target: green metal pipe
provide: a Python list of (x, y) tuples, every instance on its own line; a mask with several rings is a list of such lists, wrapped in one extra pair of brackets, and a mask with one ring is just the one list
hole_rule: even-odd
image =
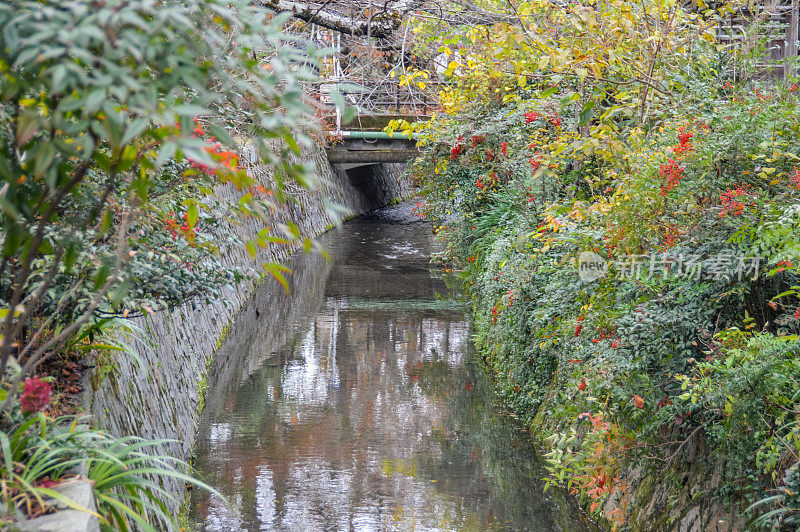
[[(408, 135), (397, 132), (392, 136), (382, 131), (343, 131), (338, 132), (343, 138), (362, 139), (402, 140), (417, 140), (417, 134), (413, 132), (411, 139), (409, 139)], [(335, 135), (337, 132), (330, 132)]]

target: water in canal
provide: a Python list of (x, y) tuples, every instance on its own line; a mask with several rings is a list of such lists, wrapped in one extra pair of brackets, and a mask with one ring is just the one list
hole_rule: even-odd
[(196, 489), (190, 497), (190, 520), (198, 530), (358, 530), (494, 530), (569, 531), (592, 530), (572, 501), (556, 491), (542, 492), (543, 469), (525, 435), (493, 405), (490, 385), (470, 361), (470, 325), (459, 304), (449, 297), (445, 284), (432, 273), (428, 260), (436, 245), (428, 225), (411, 216), (409, 205), (398, 205), (352, 221), (321, 239), (333, 258), (330, 263), (316, 255), (298, 255), (292, 263), (292, 292), (288, 298), (277, 284), (268, 282), (257, 291), (235, 324), (212, 369), (195, 452), (195, 464), (206, 480), (227, 497), (231, 506)]

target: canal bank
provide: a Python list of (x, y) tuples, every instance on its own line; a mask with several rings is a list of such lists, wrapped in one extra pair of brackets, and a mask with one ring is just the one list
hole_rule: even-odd
[(292, 294), (288, 299), (275, 286), (262, 285), (247, 304), (213, 364), (208, 382), (207, 405), (202, 416), (195, 451), (195, 467), (232, 503), (230, 508), (205, 492), (193, 492), (189, 506), (192, 526), (204, 530), (306, 529), (373, 530), (593, 530), (572, 499), (557, 489), (544, 493), (541, 479), (545, 474), (529, 441), (512, 420), (495, 409), (492, 387), (472, 361), (470, 322), (443, 282), (430, 271), (429, 256), (437, 248), (428, 225), (412, 216), (410, 205), (401, 205), (350, 221), (321, 240), (332, 256), (331, 263), (305, 254), (292, 259)]
[[(91, 412), (96, 425), (119, 437), (132, 434), (145, 438), (170, 440), (157, 451), (189, 461), (194, 441), (198, 418), (204, 402), (210, 365), (223, 340), (234, 331), (233, 321), (261, 281), (255, 278), (223, 289), (221, 297), (212, 302), (192, 301), (172, 311), (157, 312), (132, 320), (144, 333), (127, 341), (138, 357), (118, 356), (111, 363), (95, 368), (87, 383), (85, 394), (86, 409)], [(394, 163), (369, 166), (354, 177), (351, 171), (329, 163), (322, 145), (304, 151), (302, 159), (315, 161), (321, 182), (315, 190), (306, 190), (295, 184), (293, 192), (297, 200), (283, 210), (268, 215), (268, 219), (250, 218), (239, 224), (227, 223), (220, 237), (222, 243), (231, 234), (244, 241), (251, 238), (265, 226), (277, 227), (280, 223), (293, 222), (303, 235), (316, 236), (330, 229), (343, 219), (365, 213), (411, 195), (413, 186), (401, 176), (406, 164)], [(259, 251), (254, 260), (242, 244), (227, 250), (221, 249), (221, 261), (227, 267), (252, 268), (258, 272), (260, 262), (285, 261), (292, 250), (272, 245)], [(257, 182), (268, 190), (274, 188), (272, 170), (260, 164), (245, 150), (241, 159)], [(183, 482), (168, 480), (170, 490), (182, 501), (185, 488)], [(223, 185), (214, 192), (217, 196), (235, 195), (235, 191)], [(177, 504), (168, 503), (172, 511), (178, 512)], [(270, 276), (265, 282), (277, 285)]]

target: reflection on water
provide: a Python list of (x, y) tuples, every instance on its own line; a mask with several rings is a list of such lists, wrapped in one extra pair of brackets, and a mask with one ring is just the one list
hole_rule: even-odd
[(545, 530), (591, 530), (567, 499), (541, 490), (542, 470), (525, 437), (493, 409), (490, 389), (468, 361), (469, 325), (457, 304), (447, 298), (445, 284), (431, 276), (427, 260), (433, 244), (428, 226), (413, 219), (408, 206), (397, 206), (346, 224), (342, 230), (323, 239), (334, 260), (332, 265), (314, 256), (300, 256), (293, 261), (293, 293), (289, 298), (269, 282), (254, 297), (233, 330), (214, 366), (196, 449), (196, 466), (230, 501), (231, 507), (199, 491), (192, 492), (191, 520), (202, 530)]

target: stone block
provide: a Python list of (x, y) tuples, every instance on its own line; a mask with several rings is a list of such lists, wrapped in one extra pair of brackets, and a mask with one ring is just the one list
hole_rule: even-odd
[(85, 479), (69, 481), (56, 488), (60, 493), (76, 502), (80, 506), (89, 511), (82, 511), (71, 509), (65, 504), (59, 501), (52, 501), (59, 510), (54, 513), (15, 524), (16, 529), (25, 532), (99, 532), (100, 528), (98, 517), (92, 512), (96, 512), (96, 507), (91, 482)]

